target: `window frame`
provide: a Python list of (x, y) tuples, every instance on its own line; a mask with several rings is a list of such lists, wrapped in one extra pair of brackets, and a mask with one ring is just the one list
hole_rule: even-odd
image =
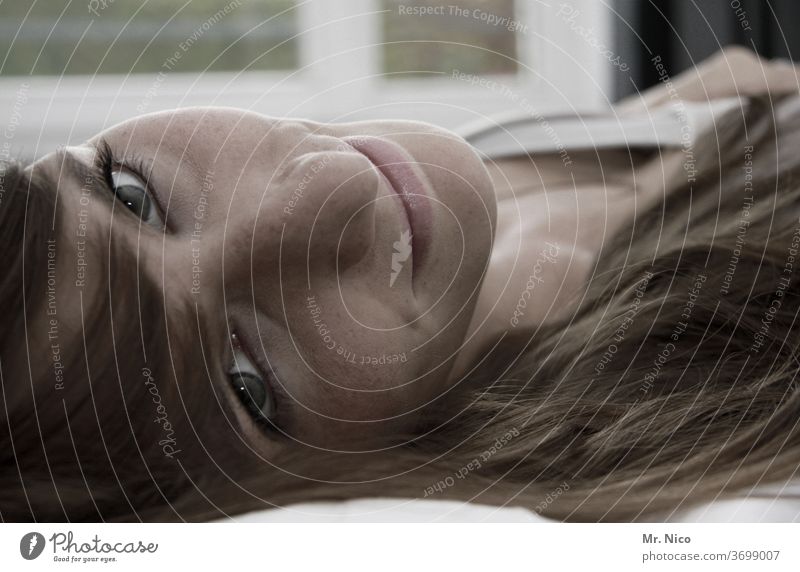
[[(0, 104), (5, 109), (19, 110), (13, 135), (4, 152), (34, 158), (51, 151), (50, 141), (77, 143), (108, 126), (145, 112), (196, 105), (221, 105), (241, 107), (277, 116), (300, 116), (323, 121), (357, 120), (388, 116), (384, 108), (390, 107), (392, 116), (430, 121), (452, 128), (469, 116), (491, 114), (512, 108), (507, 96), (488, 89), (468, 89), (449, 77), (386, 79), (381, 72), (382, 0), (299, 0), (297, 4), (299, 65), (297, 70), (189, 73), (171, 73), (159, 84), (157, 74), (78, 76), (8, 76), (0, 78)], [(536, 0), (515, 0), (515, 18), (528, 27), (525, 33), (517, 32), (518, 73), (488, 78), (535, 98), (538, 111), (557, 113), (567, 110), (595, 110), (609, 106), (612, 66), (603, 56), (559, 22), (556, 5)], [(611, 10), (603, 3), (590, 0), (574, 0), (568, 5), (579, 11), (592, 26), (592, 33), (601, 41), (611, 46)], [(568, 78), (562, 71), (565, 63), (586, 71)], [(423, 114), (414, 110), (422, 92), (426, 103)], [(437, 108), (450, 111), (437, 113)]]

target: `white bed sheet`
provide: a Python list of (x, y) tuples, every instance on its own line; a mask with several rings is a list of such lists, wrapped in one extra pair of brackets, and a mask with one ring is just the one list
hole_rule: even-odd
[(671, 516), (664, 520), (671, 522), (800, 522), (800, 480), (796, 479), (783, 484), (762, 486), (754, 489), (749, 493), (733, 499), (714, 501)]
[(500, 508), (492, 506), (452, 501), (417, 499), (366, 498), (339, 502), (300, 503), (281, 508), (258, 511), (236, 516), (224, 520), (239, 522), (368, 522), (418, 523), (427, 522), (554, 522), (523, 508)]
[[(300, 503), (281, 508), (257, 511), (220, 520), (217, 522), (363, 522), (370, 523), (381, 522), (414, 523), (431, 522), (523, 522), (543, 523), (556, 522), (521, 507), (500, 508), (492, 506), (452, 501), (416, 499), (366, 498), (339, 502)], [(785, 484), (758, 487), (750, 493), (734, 499), (716, 501), (654, 519), (655, 522), (800, 522), (800, 478)]]

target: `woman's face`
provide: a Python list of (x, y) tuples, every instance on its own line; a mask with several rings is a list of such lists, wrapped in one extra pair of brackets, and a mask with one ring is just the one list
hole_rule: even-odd
[[(226, 342), (213, 348), (170, 348), (174, 352), (197, 353), (197, 391), (208, 391), (205, 359), (233, 372), (222, 391), (231, 401), (239, 428), (253, 447), (266, 452), (293, 440), (331, 448), (344, 447), (350, 437), (385, 436), (412, 428), (422, 407), (447, 388), (449, 371), (463, 341), (491, 247), (495, 222), (494, 192), (482, 162), (470, 146), (450, 132), (419, 122), (383, 121), (332, 124), (276, 119), (240, 110), (221, 108), (194, 108), (144, 115), (110, 128), (83, 145), (64, 149), (86, 165), (94, 161), (96, 148), (106, 142), (115, 161), (126, 164), (111, 169), (119, 198), (111, 210), (93, 202), (93, 216), (111, 219), (113, 233), (134, 244), (142, 269), (162, 284), (167, 305), (187, 301)], [(59, 198), (67, 240), (80, 222), (80, 180), (61, 185)], [(241, 388), (245, 388), (283, 436), (275, 440), (255, 423)], [(152, 204), (141, 212), (144, 193), (149, 191)], [(56, 162), (55, 154), (40, 160)]]

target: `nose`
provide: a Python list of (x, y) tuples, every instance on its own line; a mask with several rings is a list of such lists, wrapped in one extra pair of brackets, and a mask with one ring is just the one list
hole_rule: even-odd
[(344, 272), (365, 257), (374, 243), (376, 218), (375, 213), (380, 191), (379, 176), (369, 161), (355, 150), (337, 152), (332, 160), (340, 164), (336, 167), (329, 167), (330, 173), (321, 173), (320, 185), (304, 216), (286, 222), (287, 231), (297, 238), (297, 244), (302, 244), (305, 237), (308, 241), (307, 249), (309, 261), (315, 263), (321, 269), (335, 267), (337, 272)]
[(244, 279), (256, 289), (269, 288), (273, 286), (308, 288), (308, 284), (321, 275), (328, 279), (346, 272), (368, 256), (375, 242), (376, 206), (381, 192), (380, 175), (366, 157), (342, 143), (333, 151), (314, 152), (300, 155), (286, 172), (257, 197), (253, 195), (233, 205), (226, 231), (226, 275), (233, 274), (240, 280)]

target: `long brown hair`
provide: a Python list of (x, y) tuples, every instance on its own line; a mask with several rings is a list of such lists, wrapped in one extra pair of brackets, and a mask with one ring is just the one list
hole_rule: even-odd
[(193, 474), (226, 470), (225, 454), (209, 461), (204, 449), (224, 440), (223, 450), (233, 458), (242, 456), (232, 435), (209, 432), (206, 420), (217, 403), (198, 399), (196, 383), (203, 383), (203, 363), (192, 349), (205, 341), (177, 323), (197, 325), (197, 331), (204, 331), (203, 317), (178, 301), (166, 302), (156, 280), (139, 270), (136, 250), (105, 226), (103, 238), (87, 242), (84, 257), (93, 261), (86, 272), (97, 276), (102, 287), (89, 290), (77, 300), (64, 296), (76, 274), (62, 271), (76, 266), (75, 235), (63, 232), (66, 224), (55, 199), (59, 180), (41, 167), (10, 163), (0, 166), (0, 236), (8, 265), (0, 284), (0, 314), (6, 318), (0, 337), (0, 517), (7, 521), (46, 520), (135, 520), (148, 508), (159, 507), (160, 519), (179, 520), (183, 517), (171, 509), (171, 502), (193, 487)]
[[(370, 453), (348, 454), (295, 449), (269, 461), (236, 450), (227, 466), (196, 463), (196, 469), (160, 463), (157, 475), (143, 459), (118, 465), (111, 459), (93, 473), (97, 480), (82, 489), (106, 491), (105, 505), (92, 507), (85, 492), (77, 495), (69, 510), (56, 510), (52, 494), (30, 507), (18, 487), (0, 493), (2, 518), (204, 520), (297, 501), (378, 496), (442, 498), (525, 507), (552, 518), (587, 521), (657, 518), (679, 508), (794, 476), (800, 464), (800, 394), (798, 388), (800, 223), (800, 170), (797, 159), (787, 163), (774, 118), (774, 101), (754, 101), (746, 111), (730, 117), (693, 149), (693, 176), (681, 164), (668, 183), (642, 182), (664, 186), (664, 198), (607, 241), (596, 260), (595, 269), (570, 318), (529, 331), (514, 331), (489, 344), (471, 373), (429, 409), (422, 425), (397, 446)], [(19, 273), (0, 282), (4, 315), (8, 298), (20, 297)], [(157, 373), (178, 387), (180, 377), (193, 375), (191, 367), (177, 367)], [(0, 233), (21, 214), (2, 209)], [(26, 270), (28, 284), (46, 280), (40, 270)], [(3, 464), (3, 483), (24, 481)], [(119, 366), (141, 376), (139, 359)], [(8, 433), (1, 434), (0, 451), (9, 458)], [(100, 426), (95, 430), (112, 440), (121, 438)], [(8, 333), (3, 335), (3, 367), (7, 360)], [(35, 455), (27, 470), (44, 465)], [(139, 439), (153, 440), (134, 427)], [(117, 487), (113, 480), (138, 486)], [(168, 327), (167, 311), (161, 327)]]

